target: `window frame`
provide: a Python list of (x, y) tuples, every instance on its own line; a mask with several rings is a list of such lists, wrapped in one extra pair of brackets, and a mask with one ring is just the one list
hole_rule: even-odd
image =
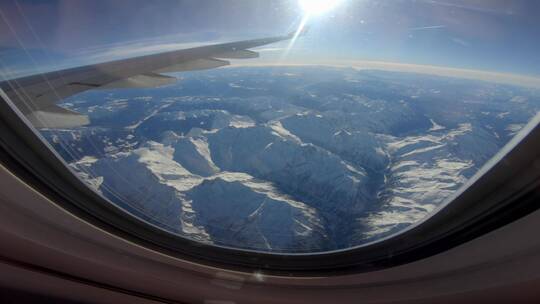
[(8, 97), (0, 88), (0, 163), (25, 182), (70, 213), (111, 233), (148, 248), (179, 258), (211, 266), (246, 272), (262, 270), (269, 274), (294, 276), (335, 275), (375, 271), (408, 263), (437, 254), (469, 241), (514, 221), (538, 209), (540, 205), (536, 203), (540, 197), (540, 116), (536, 117), (459, 190), (434, 212), (423, 220), (403, 230), (379, 240), (364, 245), (336, 251), (311, 253), (275, 253), (232, 248), (201, 243), (173, 234), (148, 223), (119, 208), (83, 183), (10, 101)]

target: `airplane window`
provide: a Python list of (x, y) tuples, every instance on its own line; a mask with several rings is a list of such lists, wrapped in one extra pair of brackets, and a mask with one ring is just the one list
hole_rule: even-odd
[(234, 1), (16, 1), (0, 3), (0, 87), (79, 179), (115, 206), (153, 225), (179, 236), (207, 244), (274, 253), (314, 253), (353, 248), (391, 236), (419, 222), (438, 210), (540, 111), (540, 57), (538, 5), (535, 1), (322, 0)]

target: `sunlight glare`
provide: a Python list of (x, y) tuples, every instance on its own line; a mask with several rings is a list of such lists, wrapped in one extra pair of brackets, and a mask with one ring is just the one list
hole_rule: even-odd
[(334, 8), (344, 0), (297, 0), (304, 13), (300, 23), (295, 31), (293, 36), (290, 41), (290, 42), (283, 55), (282, 58), (286, 57), (296, 42), (298, 38), (304, 31), (308, 22), (311, 17), (316, 15), (320, 15), (329, 11)]
[(321, 14), (326, 12), (332, 9), (336, 6), (342, 1), (340, 0), (299, 0), (299, 3), (301, 7), (306, 14)]

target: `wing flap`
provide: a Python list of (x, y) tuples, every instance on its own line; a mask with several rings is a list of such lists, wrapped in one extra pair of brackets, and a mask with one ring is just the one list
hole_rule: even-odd
[(187, 71), (201, 70), (212, 69), (224, 66), (230, 65), (229, 61), (212, 58), (205, 58), (203, 59), (198, 59), (166, 67), (155, 71), (157, 73), (169, 73)]
[(260, 53), (248, 50), (235, 50), (237, 51), (233, 51), (220, 54), (215, 57), (229, 59), (245, 59), (258, 58)]
[(177, 78), (169, 76), (157, 74), (158, 73), (146, 73), (144, 74), (137, 75), (123, 79), (112, 82), (98, 87), (98, 89), (109, 89), (132, 88), (155, 88), (175, 83), (177, 80)]
[(61, 107), (56, 105), (53, 105), (46, 108), (34, 111), (26, 115), (26, 118), (31, 122), (34, 127), (39, 128), (70, 128), (89, 124), (89, 120), (88, 116)]

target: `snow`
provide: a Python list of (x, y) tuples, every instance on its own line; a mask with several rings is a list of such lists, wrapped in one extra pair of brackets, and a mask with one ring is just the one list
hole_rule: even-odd
[[(370, 228), (364, 234), (364, 239), (379, 236), (394, 232), (408, 225), (415, 223), (426, 216), (462, 185), (466, 182), (469, 170), (473, 168), (476, 160), (471, 157), (474, 152), (463, 153), (455, 148), (468, 144), (473, 128), (471, 124), (460, 124), (454, 129), (440, 129), (437, 134), (410, 136), (402, 138), (387, 136), (382, 137), (385, 141), (392, 161), (385, 176), (385, 185), (378, 194), (383, 203), (380, 209), (357, 221)], [(469, 146), (466, 148), (489, 149), (491, 145), (477, 142), (478, 146)], [(490, 150), (495, 153), (495, 147)]]
[(445, 127), (438, 124), (432, 119), (430, 119), (431, 124), (432, 122), (432, 126), (428, 131), (434, 132), (432, 131), (437, 131), (445, 129)]
[[(269, 75), (259, 68), (254, 74), (241, 70), (188, 73), (183, 83), (167, 88), (163, 95), (148, 96), (150, 91), (141, 91), (141, 96), (125, 98), (116, 92), (102, 98), (105, 102), (97, 103), (88, 98), (66, 103), (102, 122), (107, 118), (106, 125), (60, 130), (46, 130), (51, 145), (67, 149), (62, 155), (72, 156), (70, 167), (91, 187), (122, 208), (164, 229), (201, 242), (258, 250), (293, 252), (317, 251), (344, 248), (389, 235), (417, 222), (430, 214), (467, 181), (507, 140), (524, 126), (527, 117), (538, 110), (533, 92), (481, 84), (476, 88), (440, 79), (418, 82), (417, 75), (387, 74), (374, 71), (360, 72), (318, 68), (308, 73), (293, 69), (274, 69)], [(137, 100), (135, 111), (124, 111), (132, 106)], [(153, 134), (150, 126), (160, 129)]]
[[(172, 230), (203, 242), (207, 242), (242, 245), (245, 237), (249, 237), (255, 245), (274, 250), (295, 250), (295, 246), (303, 244), (301, 248), (319, 248), (324, 245), (325, 234), (316, 210), (298, 201), (283, 193), (270, 182), (257, 179), (247, 173), (222, 171), (216, 168), (216, 173), (205, 177), (191, 172), (175, 160), (175, 150), (180, 144), (164, 145), (160, 143), (149, 141), (142, 147), (135, 150), (131, 153), (120, 153), (105, 159), (86, 157), (72, 166), (81, 170), (80, 176), (112, 199), (129, 202), (130, 207), (147, 214)], [(207, 142), (202, 138), (180, 138), (179, 142), (191, 144), (193, 153), (198, 155), (209, 164), (213, 165)], [(82, 171), (83, 167), (103, 176), (91, 180)], [(290, 231), (299, 231), (298, 234), (283, 235), (276, 231), (284, 228)], [(230, 229), (237, 230), (238, 241), (230, 240)], [(276, 215), (283, 220), (276, 226), (275, 219)], [(249, 214), (242, 214), (239, 210), (250, 210)], [(235, 216), (223, 217), (230, 212), (234, 212)]]

